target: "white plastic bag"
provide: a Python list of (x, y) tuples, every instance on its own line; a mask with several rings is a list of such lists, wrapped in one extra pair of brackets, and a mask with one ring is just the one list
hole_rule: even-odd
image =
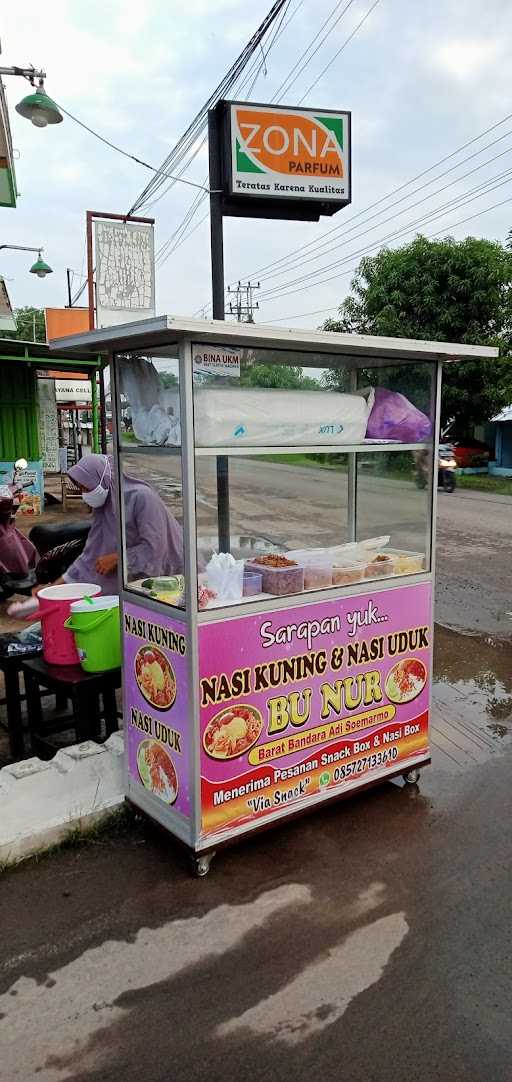
[(269, 446), (278, 445), (284, 448), (305, 445), (332, 445), (360, 443), (364, 440), (369, 416), (373, 403), (373, 392), (363, 394), (348, 394), (322, 390), (314, 391), (288, 390), (270, 388), (244, 388), (222, 389), (211, 387), (196, 389), (194, 397), (196, 443), (201, 446)]
[(206, 566), (207, 585), (216, 592), (218, 600), (223, 602), (240, 600), (243, 592), (243, 583), (244, 561), (236, 561), (230, 553), (214, 553)]

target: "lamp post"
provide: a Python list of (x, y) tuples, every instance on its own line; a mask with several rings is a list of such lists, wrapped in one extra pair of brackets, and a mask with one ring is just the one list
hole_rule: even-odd
[(62, 123), (63, 117), (56, 104), (47, 94), (44, 87), (45, 71), (37, 70), (32, 66), (27, 68), (13, 67), (0, 67), (0, 76), (11, 75), (22, 77), (28, 80), (35, 91), (25, 97), (15, 107), (16, 111), (22, 116), (30, 120), (35, 127), (43, 128), (50, 124)]
[(4, 244), (0, 244), (0, 249), (20, 250), (22, 251), (37, 252), (38, 257), (30, 269), (30, 273), (34, 273), (37, 277), (42, 278), (46, 277), (50, 273), (52, 273), (52, 269), (42, 258), (43, 248), (36, 248), (23, 246)]

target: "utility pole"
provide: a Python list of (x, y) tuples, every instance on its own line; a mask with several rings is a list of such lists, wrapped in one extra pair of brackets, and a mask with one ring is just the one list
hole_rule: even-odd
[(259, 309), (259, 304), (254, 301), (254, 291), (260, 288), (260, 282), (254, 283), (248, 282), (243, 286), (239, 280), (236, 288), (231, 289), (229, 286), (227, 290), (228, 295), (233, 295), (235, 298), (234, 302), (230, 301), (229, 306), (230, 315), (235, 315), (238, 322), (254, 323), (254, 311)]

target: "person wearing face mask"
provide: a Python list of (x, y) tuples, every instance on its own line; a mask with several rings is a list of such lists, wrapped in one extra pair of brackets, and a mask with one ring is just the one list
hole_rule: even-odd
[[(100, 585), (104, 594), (119, 593), (117, 543), (117, 515), (112, 456), (89, 454), (69, 470), (68, 477), (82, 490), (82, 498), (93, 511), (93, 520), (83, 551), (58, 582), (90, 582)], [(183, 573), (183, 542), (181, 526), (170, 514), (155, 490), (146, 482), (124, 475), (122, 485), (124, 506), (126, 557), (128, 569), (128, 582), (149, 576), (158, 576)]]

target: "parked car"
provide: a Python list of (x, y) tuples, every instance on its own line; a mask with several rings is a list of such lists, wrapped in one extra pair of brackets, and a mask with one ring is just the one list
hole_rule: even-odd
[(487, 444), (474, 438), (467, 438), (463, 439), (450, 441), (453, 447), (458, 468), (472, 468), (485, 467), (488, 465), (491, 455), (491, 450)]

